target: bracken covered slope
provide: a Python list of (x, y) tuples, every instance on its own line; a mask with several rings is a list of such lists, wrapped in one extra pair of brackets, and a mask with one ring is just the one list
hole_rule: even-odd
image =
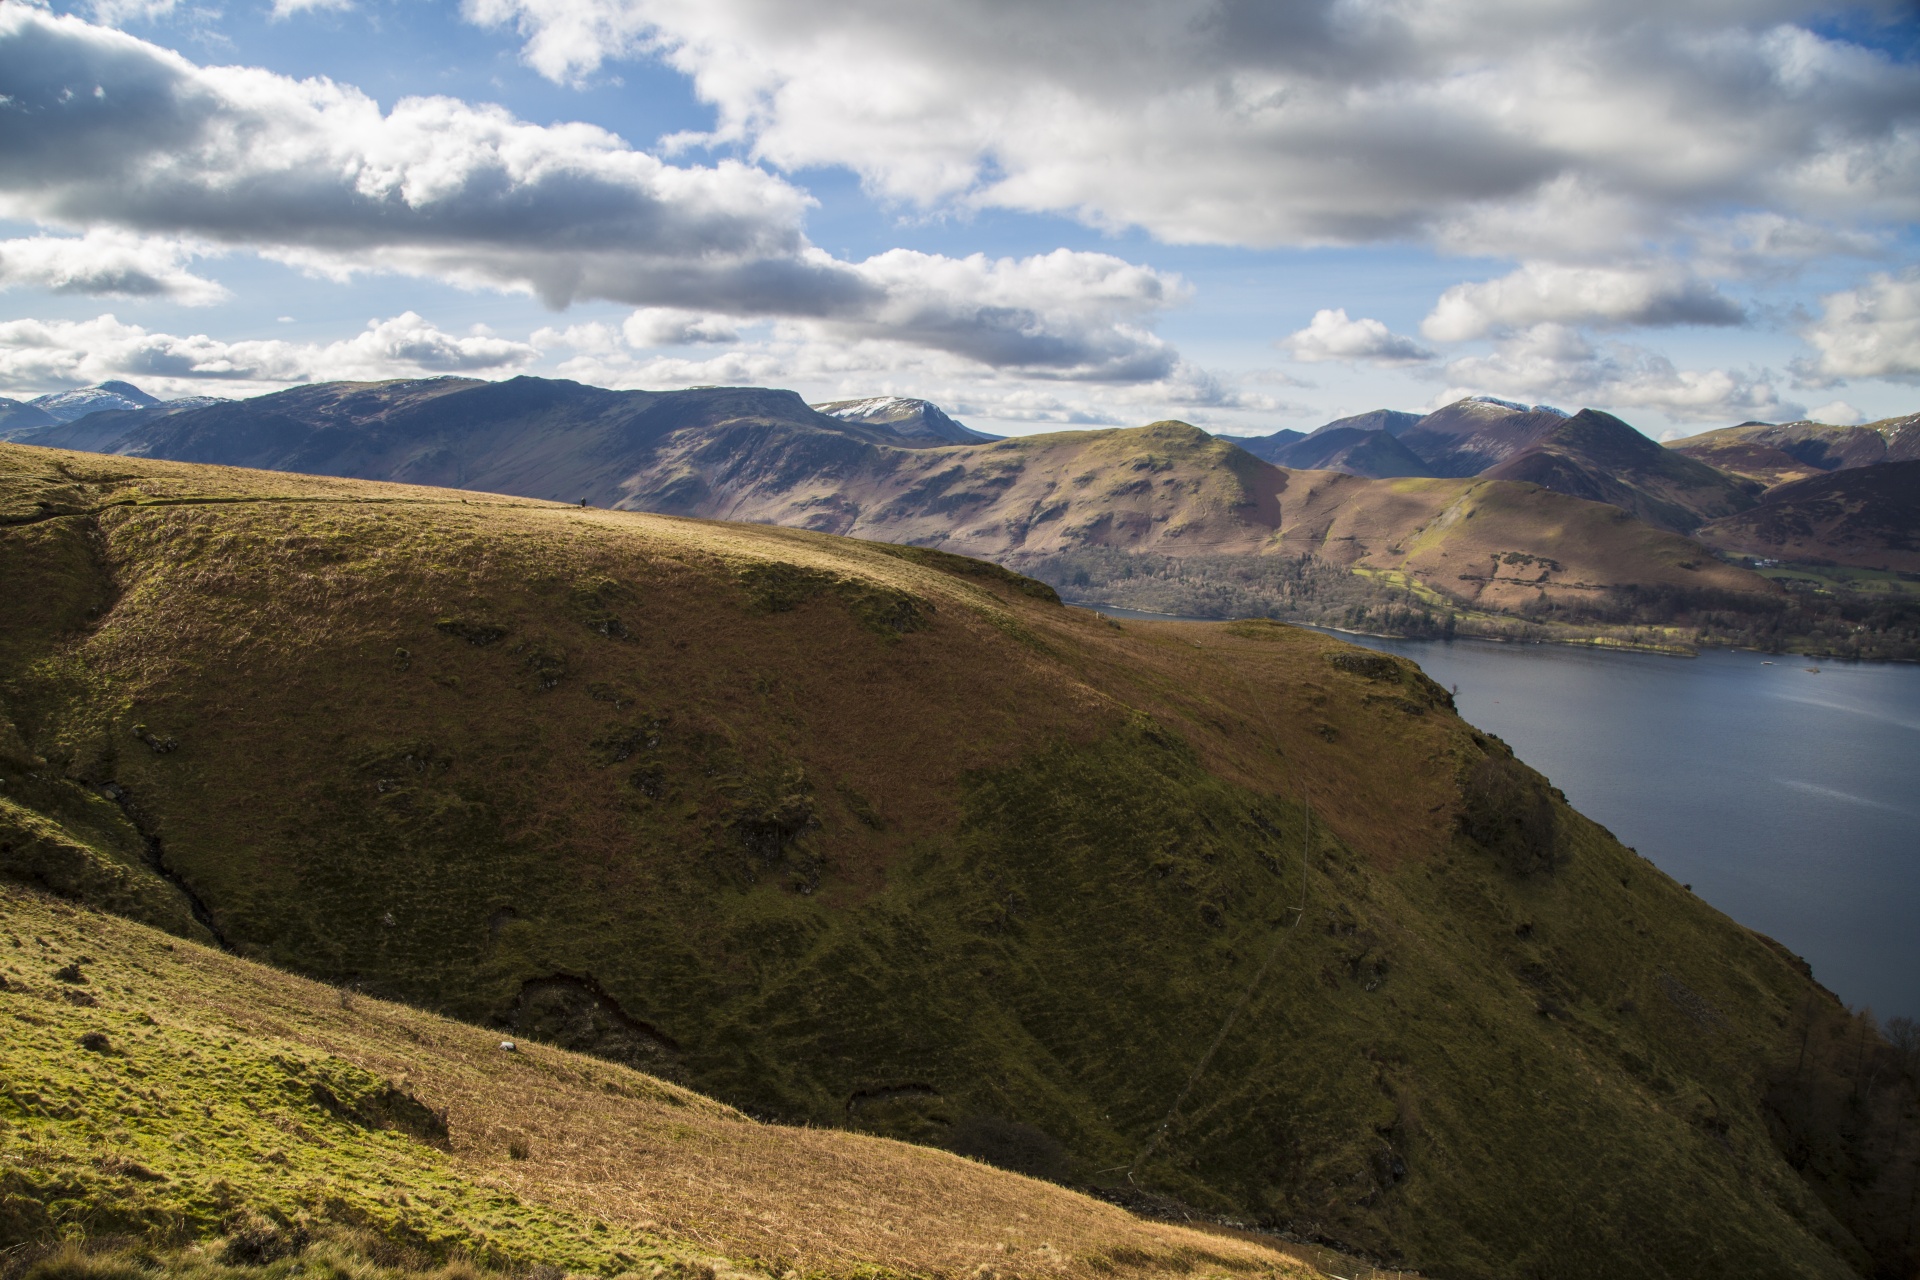
[(0, 856), (11, 876), (87, 897), (260, 960), (649, 1070), (761, 1116), (910, 1138), (1056, 1179), (1269, 1225), (1452, 1277), (1901, 1274), (1914, 1099), (1881, 1074), (1841, 1127), (1844, 1070), (1871, 1056), (1842, 1010), (1781, 950), (1709, 909), (1580, 815), (1409, 665), (1276, 623), (1123, 625), (1059, 606), (1043, 586), (971, 560), (788, 529), (737, 526), (439, 491), (6, 447), (0, 451), (0, 697), (5, 697)]

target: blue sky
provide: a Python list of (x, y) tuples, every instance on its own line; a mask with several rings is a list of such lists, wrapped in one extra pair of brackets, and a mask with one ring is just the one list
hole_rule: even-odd
[(326, 378), (540, 374), (642, 388), (744, 382), (791, 386), (815, 400), (885, 393), (927, 396), (982, 429), (1013, 432), (1180, 417), (1222, 431), (1256, 434), (1378, 407), (1423, 408), (1466, 393), (1611, 410), (1660, 438), (1753, 418), (1863, 420), (1920, 410), (1920, 81), (1912, 10), (1764, 1), (1174, 0), (1057, 3), (756, 0), (278, 0), (96, 0), (40, 6), (0, 0), (0, 394), (17, 398), (121, 376), (161, 394), (247, 395)]

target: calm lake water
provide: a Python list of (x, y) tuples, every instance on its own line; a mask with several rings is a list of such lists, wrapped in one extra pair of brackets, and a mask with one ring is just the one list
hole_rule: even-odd
[(1854, 1006), (1870, 1005), (1880, 1016), (1920, 1016), (1920, 665), (1841, 663), (1716, 650), (1688, 659), (1541, 645), (1344, 638), (1412, 659), (1455, 695), (1464, 718), (1507, 741), (1519, 755), (1564, 790), (1573, 804), (1718, 908), (1808, 958), (1818, 979)]

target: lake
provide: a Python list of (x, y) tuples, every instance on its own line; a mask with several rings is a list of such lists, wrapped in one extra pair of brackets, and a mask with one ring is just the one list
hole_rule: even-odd
[(1411, 658), (1455, 695), (1462, 716), (1497, 736), (1564, 790), (1573, 804), (1713, 905), (1809, 959), (1817, 979), (1855, 1006), (1871, 1006), (1879, 1016), (1920, 1016), (1920, 665), (1840, 662), (1711, 650), (1692, 660), (1567, 646), (1399, 640), (1343, 635), (1355, 643)]

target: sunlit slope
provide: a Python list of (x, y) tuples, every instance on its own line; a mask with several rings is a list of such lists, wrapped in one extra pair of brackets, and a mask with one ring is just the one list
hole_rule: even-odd
[(1724, 470), (1775, 486), (1826, 472), (1920, 459), (1920, 413), (1854, 426), (1843, 426), (1804, 421), (1781, 424), (1752, 423), (1710, 431), (1669, 443), (1667, 448)]
[[(1700, 903), (1576, 814), (1408, 665), (1277, 624), (1120, 625), (1054, 604), (1047, 589), (979, 563), (788, 529), (718, 524), (419, 489), (14, 448), (0, 460), (0, 596), (33, 601), (0, 632), (0, 691), (16, 730), (3, 762), (6, 796), (85, 855), (4, 839), (10, 874), (37, 880), (159, 864), (179, 888), (163, 924), (208, 929), (237, 952), (651, 1070), (760, 1115), (908, 1137), (1065, 1180), (1167, 1197), (1458, 1276), (1678, 1274), (1710, 1257), (1725, 1274), (1845, 1276), (1901, 1244), (1902, 1227), (1868, 1147), (1842, 1147), (1866, 1190), (1788, 1164), (1761, 1101), (1803, 1049), (1802, 1029), (1836, 1007), (1784, 954)], [(104, 796), (133, 834), (67, 818)]]
[(614, 1064), (527, 1042), (505, 1053), (498, 1034), (296, 978), (108, 916), (0, 885), (0, 1243), (17, 1245), (75, 1232), (171, 1241), (224, 1234), (250, 1219), (266, 1228), (349, 1226), (436, 1257), (461, 1252), (494, 1267), (550, 1266), (584, 1274), (701, 1276), (702, 1268), (774, 1275), (964, 1274), (983, 1265), (1035, 1276), (1306, 1275), (1307, 1269), (1274, 1249), (1141, 1221), (1110, 1205), (942, 1153), (858, 1134), (761, 1125), (699, 1095)]
[(1654, 527), (1688, 534), (1707, 521), (1751, 507), (1753, 486), (1702, 461), (1665, 448), (1616, 417), (1594, 410), (1583, 410), (1550, 429), (1525, 450), (1483, 473), (1485, 478), (1529, 482), (1572, 496), (1615, 505)]
[(1754, 573), (1719, 562), (1690, 539), (1646, 525), (1616, 506), (1572, 498), (1535, 485), (1508, 481), (1436, 479), (1364, 480), (1353, 476), (1294, 472), (1283, 496), (1285, 545), (1313, 549), (1333, 563), (1370, 570), (1403, 572), (1430, 590), (1477, 608), (1516, 609), (1538, 599), (1580, 601), (1622, 586), (1766, 595), (1774, 590)]
[[(1115, 557), (1177, 558), (1209, 578), (1268, 574), (1279, 561), (1315, 557), (1374, 573), (1414, 573), (1420, 599), (1472, 613), (1542, 603), (1534, 572), (1506, 573), (1516, 564), (1580, 566), (1548, 577), (1545, 603), (1574, 608), (1617, 586), (1672, 598), (1702, 589), (1777, 595), (1766, 582), (1726, 569), (1710, 584), (1675, 564), (1712, 558), (1687, 541), (1620, 534), (1589, 540), (1615, 504), (1666, 528), (1685, 529), (1747, 501), (1726, 476), (1660, 448), (1606, 414), (1525, 413), (1485, 401), (1464, 401), (1423, 418), (1425, 438), (1451, 461), (1439, 473), (1467, 476), (1417, 490), (1428, 500), (1408, 505), (1409, 490), (1388, 480), (1329, 485), (1317, 471), (1276, 469), (1231, 442), (1180, 422), (942, 446), (961, 429), (908, 430), (818, 414), (792, 393), (758, 388), (705, 388), (673, 393), (611, 392), (567, 382), (521, 377), (497, 384), (449, 378), (372, 384), (330, 383), (168, 415), (136, 426), (88, 421), (49, 433), (40, 443), (178, 460), (483, 490), (624, 509), (790, 526), (849, 536), (946, 548), (1127, 600)], [(1406, 539), (1467, 495), (1507, 511), (1498, 546), (1470, 537), (1420, 567), (1401, 564), (1390, 546)], [(1378, 438), (1409, 465), (1346, 466), (1368, 474), (1430, 475), (1391, 435)], [(1365, 526), (1367, 558), (1332, 524)], [(1501, 563), (1461, 569), (1458, 560), (1485, 551)], [(1497, 462), (1514, 473), (1476, 479), (1471, 474)], [(1306, 455), (1332, 466), (1319, 437)], [(1103, 581), (1080, 581), (1090, 556)], [(1257, 612), (1283, 603), (1268, 590)]]
[(1113, 546), (1133, 551), (1256, 552), (1275, 532), (1285, 474), (1229, 443), (1181, 422), (1163, 422), (1140, 428), (1059, 432), (990, 443), (928, 450), (878, 450), (803, 474), (797, 469), (744, 458), (723, 502), (708, 501), (698, 513), (806, 527), (847, 535), (925, 544), (996, 559), (1038, 556), (1081, 545)]
[(1640, 522), (1618, 506), (1575, 498), (1530, 483), (1479, 479), (1372, 479), (1332, 472), (1280, 470), (1262, 463), (1235, 445), (1180, 422), (1131, 429), (1066, 432), (951, 449), (875, 451), (868, 467), (832, 468), (801, 480), (734, 491), (723, 510), (732, 518), (811, 527), (857, 537), (924, 544), (1020, 566), (1043, 566), (1050, 557), (1096, 548), (1174, 556), (1315, 555), (1341, 566), (1412, 574), (1426, 590), (1470, 607), (1510, 609), (1541, 597), (1583, 599), (1617, 586), (1774, 594), (1771, 585), (1743, 570), (1718, 563), (1693, 541)]

